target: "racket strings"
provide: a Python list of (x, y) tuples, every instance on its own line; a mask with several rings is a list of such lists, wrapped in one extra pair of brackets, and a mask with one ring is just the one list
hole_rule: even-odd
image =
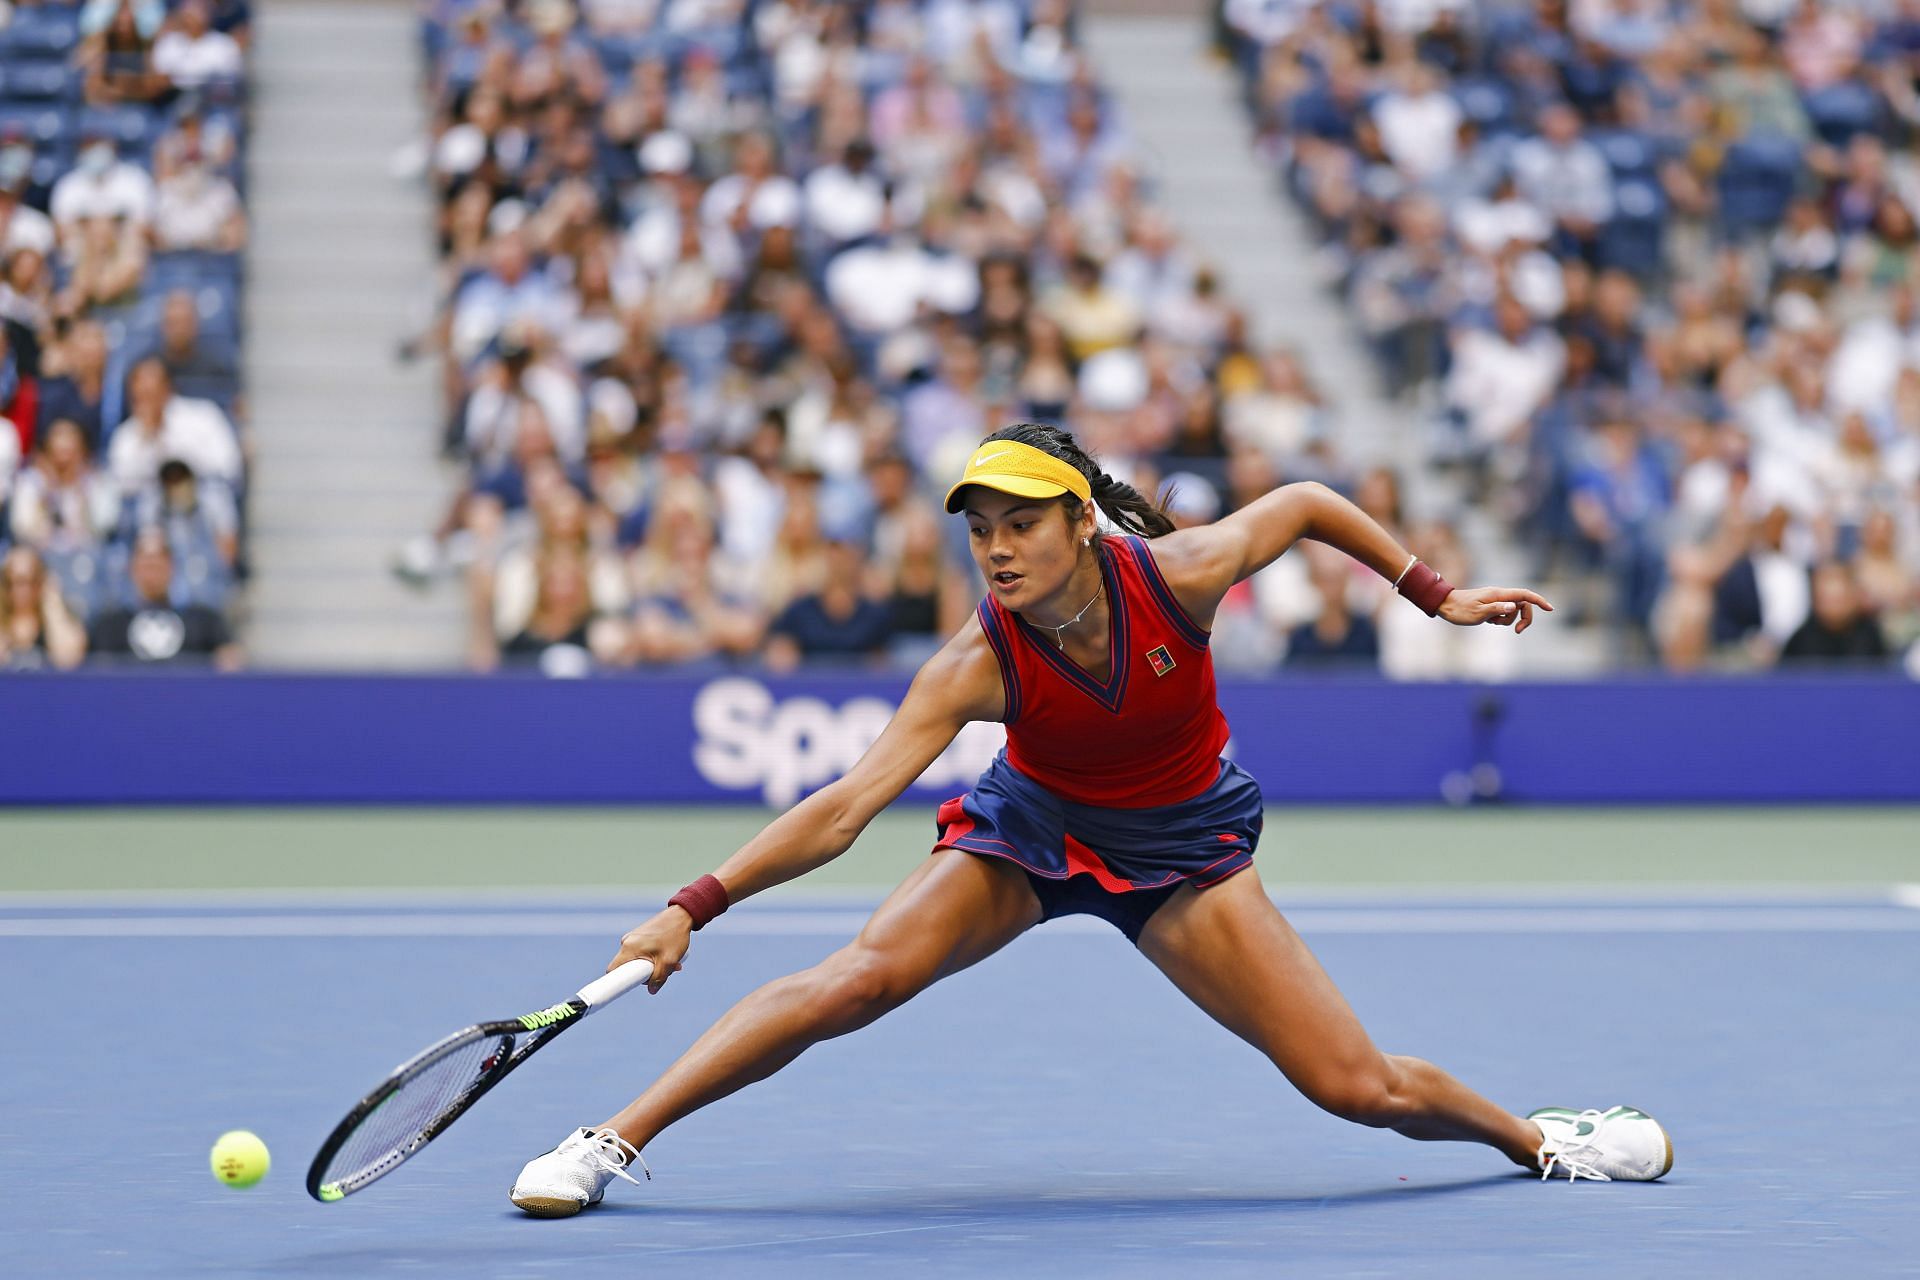
[(474, 1085), (501, 1067), (511, 1041), (497, 1035), (458, 1047), (409, 1078), (359, 1124), (329, 1164), (325, 1181), (345, 1183), (386, 1163), (433, 1127)]

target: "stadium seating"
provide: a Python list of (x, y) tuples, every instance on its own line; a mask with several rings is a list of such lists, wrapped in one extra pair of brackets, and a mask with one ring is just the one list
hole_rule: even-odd
[[(1409, 398), (1455, 428), (1477, 422), (1479, 435), (1437, 428), (1433, 438), (1472, 467), (1473, 491), (1554, 585), (1610, 636), (1615, 661), (1659, 661), (1674, 669), (1814, 660), (1836, 647), (1871, 665), (1920, 640), (1920, 371), (1889, 343), (1910, 330), (1915, 264), (1911, 23), (1892, 8), (1810, 5), (1773, 9), (1766, 28), (1750, 25), (1762, 11), (1679, 1), (1656, 5), (1323, 6), (1227, 8), (1223, 35), (1271, 152), (1326, 234), (1341, 286), (1358, 303), (1397, 262), (1403, 208), (1418, 198), (1438, 201), (1450, 222), (1445, 270), (1422, 286), (1439, 309), (1397, 318), (1361, 315), (1377, 350), (1400, 352), (1399, 331), (1447, 334), (1446, 354)], [(1321, 92), (1337, 67), (1363, 126), (1386, 96), (1405, 92), (1411, 63), (1425, 62), (1467, 121), (1457, 162), (1430, 179), (1398, 171), (1354, 129), (1328, 130)], [(1525, 307), (1521, 332), (1488, 334), (1501, 293)], [(1806, 584), (1822, 562), (1842, 565), (1830, 598), (1816, 606)], [(1571, 137), (1542, 138), (1563, 103), (1578, 113)], [(1543, 221), (1554, 230), (1536, 249), (1530, 238)]]
[[(640, 29), (595, 29), (601, 8), (535, 0), (512, 12), (438, 9), (422, 28), (437, 120), (431, 176), (441, 196), (452, 258), (437, 345), (457, 392), (446, 438), (473, 461), (473, 485), (430, 537), (403, 548), (397, 567), (422, 584), (461, 564), (476, 587), (477, 666), (588, 659), (605, 666), (850, 660), (799, 646), (782, 621), (790, 605), (821, 588), (828, 542), (853, 542), (897, 624), (887, 645), (853, 660), (917, 662), (979, 594), (963, 544), (932, 498), (980, 435), (1010, 420), (1068, 418), (1114, 472), (1147, 489), (1181, 472), (1185, 519), (1210, 518), (1253, 495), (1227, 484), (1228, 475), (1309, 474), (1352, 485), (1334, 441), (1312, 429), (1317, 396), (1303, 379), (1271, 386), (1259, 355), (1231, 337), (1239, 324), (1193, 250), (1167, 238), (1121, 121), (1082, 50), (1042, 5), (842, 7), (685, 0), (660, 6)], [(520, 150), (563, 152), (575, 126), (591, 135), (589, 171), (568, 170), (593, 192), (594, 216), (557, 230), (565, 184)], [(554, 459), (514, 457), (496, 388), (519, 377), (558, 442)], [(530, 630), (534, 573), (582, 556), (593, 599)], [(583, 529), (526, 480), (554, 461), (588, 502)], [(1221, 642), (1228, 660), (1271, 665), (1274, 649)], [(508, 239), (531, 257), (502, 276), (491, 265)], [(589, 298), (577, 284), (591, 272), (612, 277), (611, 296)], [(773, 149), (771, 172), (748, 171), (757, 137)], [(984, 44), (956, 36), (953, 23), (976, 23)], [(1265, 437), (1252, 425), (1270, 416), (1289, 424)], [(535, 113), (516, 104), (537, 93), (549, 114)], [(697, 576), (674, 568), (692, 554)]]
[[(64, 609), (71, 623), (83, 629), (101, 609), (131, 600), (128, 566), (132, 541), (148, 525), (165, 531), (173, 564), (172, 601), (225, 608), (246, 565), (238, 515), (245, 498), (244, 462), (232, 476), (198, 475), (164, 493), (156, 467), (182, 454), (165, 427), (148, 460), (138, 463), (114, 458), (115, 439), (130, 426), (128, 379), (137, 360), (157, 354), (173, 373), (173, 394), (230, 438), (244, 428), (239, 381), (244, 256), (230, 245), (183, 249), (164, 240), (172, 165), (205, 161), (217, 180), (244, 191), (244, 80), (217, 76), (183, 89), (153, 70), (153, 44), (180, 23), (178, 0), (172, 0), (164, 27), (103, 55), (113, 33), (82, 31), (82, 6), (68, 3), (15, 3), (0, 21), (0, 178), (22, 202), (6, 239), (5, 373), (0, 378), (0, 429), (13, 438), (0, 464), (0, 552), (42, 561), (63, 590), (48, 609)], [(39, 277), (21, 262), (41, 260), (42, 248), (30, 227), (62, 181), (79, 171), (85, 141), (110, 141), (116, 163), (143, 178), (111, 177), (121, 193), (158, 181), (101, 216), (88, 204), (72, 226), (60, 226)], [(47, 394), (77, 374), (76, 335), (95, 326), (106, 342), (102, 384), (84, 428), (92, 455), (75, 476), (47, 456), (56, 411)], [(167, 142), (189, 114), (234, 143), (230, 150), (201, 158)], [(113, 83), (91, 79), (104, 55), (153, 76), (152, 92), (123, 97)], [(169, 348), (163, 318), (169, 296), (187, 297), (199, 328), (188, 349)], [(45, 664), (47, 654), (0, 643), (0, 670)], [(225, 32), (208, 39), (245, 38), (244, 5), (225, 4), (216, 11)], [(95, 514), (75, 523), (83, 492), (97, 498)], [(9, 177), (9, 149), (25, 148), (20, 173)], [(111, 285), (100, 283), (101, 260), (108, 272), (134, 270)], [(132, 660), (173, 659), (176, 655), (136, 654)], [(206, 655), (177, 655), (177, 660), (204, 661)]]

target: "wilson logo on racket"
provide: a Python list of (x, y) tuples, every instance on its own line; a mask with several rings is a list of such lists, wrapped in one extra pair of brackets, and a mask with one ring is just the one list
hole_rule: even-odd
[(520, 1016), (517, 1020), (526, 1030), (534, 1030), (550, 1026), (575, 1016), (577, 1011), (568, 1003), (563, 1002), (531, 1014)]

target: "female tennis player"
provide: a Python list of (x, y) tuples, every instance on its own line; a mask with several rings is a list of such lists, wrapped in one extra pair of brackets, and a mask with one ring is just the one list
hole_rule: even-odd
[[(1354, 505), (1319, 483), (1286, 484), (1213, 525), (1180, 530), (1134, 489), (1107, 476), (1064, 430), (1021, 423), (988, 437), (947, 495), (947, 511), (964, 514), (988, 595), (961, 631), (920, 669), (892, 722), (848, 774), (789, 809), (719, 867), (674, 896), (665, 910), (625, 935), (610, 967), (644, 956), (655, 964), (654, 991), (680, 967), (694, 932), (734, 902), (804, 874), (846, 851), (872, 819), (926, 769), (970, 720), (1004, 721), (1008, 745), (968, 793), (940, 807), (935, 851), (876, 911), (855, 940), (811, 969), (768, 983), (735, 1005), (630, 1106), (527, 1164), (509, 1194), (529, 1214), (566, 1217), (595, 1202), (667, 1125), (784, 1067), (811, 1045), (864, 1027), (937, 980), (981, 961), (1042, 920), (1078, 912), (1109, 920), (1205, 1012), (1263, 1052), (1308, 1099), (1335, 1115), (1418, 1139), (1484, 1142), (1527, 1169), (1603, 1179), (1654, 1180), (1671, 1168), (1671, 1144), (1660, 1126), (1639, 1110), (1541, 1109), (1522, 1119), (1481, 1098), (1428, 1061), (1380, 1053), (1321, 966), (1268, 897), (1251, 862), (1263, 820), (1256, 781), (1221, 755), (1229, 729), (1216, 701), (1207, 629), (1225, 593), (1305, 537), (1327, 543), (1368, 564), (1426, 612), (1454, 624), (1527, 627), (1548, 602), (1527, 589), (1453, 588)], [(1096, 506), (1121, 534), (1099, 531)]]

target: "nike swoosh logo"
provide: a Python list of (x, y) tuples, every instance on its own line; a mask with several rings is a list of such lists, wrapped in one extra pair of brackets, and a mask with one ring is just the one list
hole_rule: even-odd
[(976, 458), (972, 464), (975, 469), (982, 467), (992, 460), (1003, 456), (1007, 456), (1010, 451), (999, 451), (992, 454), (984, 455)]

